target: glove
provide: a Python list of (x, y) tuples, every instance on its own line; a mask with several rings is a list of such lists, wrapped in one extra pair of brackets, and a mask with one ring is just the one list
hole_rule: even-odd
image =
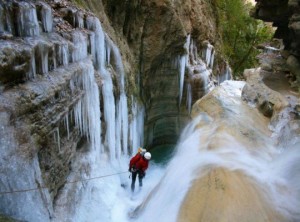
[(147, 173), (143, 172), (141, 173), (143, 178), (147, 175), (145, 174)]
[(131, 173), (131, 168), (129, 167), (128, 171)]

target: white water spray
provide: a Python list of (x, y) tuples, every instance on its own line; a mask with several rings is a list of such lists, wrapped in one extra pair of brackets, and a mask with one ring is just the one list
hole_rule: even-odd
[[(222, 168), (234, 172), (241, 172), (264, 195), (264, 199), (267, 206), (277, 212), (289, 221), (299, 221), (300, 217), (299, 211), (300, 207), (300, 170), (298, 166), (300, 159), (300, 154), (298, 148), (287, 148), (282, 151), (271, 144), (269, 139), (261, 140), (261, 144), (249, 150), (249, 146), (226, 131), (223, 120), (214, 120), (206, 114), (200, 114), (193, 122), (188, 125), (182, 134), (178, 145), (176, 154), (168, 166), (162, 180), (146, 202), (144, 208), (136, 213), (137, 221), (142, 220), (146, 222), (155, 221), (173, 222), (177, 220), (182, 203), (194, 180), (203, 177), (213, 169)], [(228, 91), (230, 97), (237, 93), (240, 93), (240, 85), (239, 89), (233, 90), (229, 88)], [(214, 205), (207, 208), (214, 209)], [(236, 206), (236, 211), (240, 206)]]

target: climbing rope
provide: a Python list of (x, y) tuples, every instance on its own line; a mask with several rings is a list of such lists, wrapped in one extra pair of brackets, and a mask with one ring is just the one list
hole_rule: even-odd
[[(108, 177), (121, 174), (127, 173), (129, 171), (124, 171), (126, 172), (121, 172), (113, 174), (106, 175), (95, 177), (84, 179), (73, 181), (67, 182), (64, 184), (71, 184), (81, 182), (88, 181), (96, 179), (100, 179), (106, 177)], [(44, 189), (48, 189), (48, 187), (38, 187), (36, 188), (32, 188), (28, 189), (18, 190), (8, 191), (0, 192), (0, 195), (16, 193), (19, 193), (32, 191)]]

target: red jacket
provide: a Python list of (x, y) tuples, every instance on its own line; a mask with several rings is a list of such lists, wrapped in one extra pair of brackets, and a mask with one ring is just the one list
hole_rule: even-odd
[(134, 165), (137, 170), (142, 170), (142, 172), (145, 172), (148, 167), (148, 163), (149, 161), (142, 156), (142, 155), (138, 153), (138, 154), (135, 155), (130, 161), (129, 167), (132, 168)]

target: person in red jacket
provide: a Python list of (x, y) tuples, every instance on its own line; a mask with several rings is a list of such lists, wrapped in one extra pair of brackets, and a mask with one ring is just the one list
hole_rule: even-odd
[(145, 154), (139, 152), (132, 158), (131, 158), (129, 166), (129, 172), (133, 173), (132, 174), (132, 179), (131, 188), (132, 192), (134, 192), (135, 186), (136, 177), (138, 174), (139, 180), (139, 185), (141, 188), (142, 184), (142, 179), (143, 179), (145, 175), (145, 171), (146, 171), (148, 167), (148, 163), (151, 158), (151, 154), (149, 152), (145, 152)]

